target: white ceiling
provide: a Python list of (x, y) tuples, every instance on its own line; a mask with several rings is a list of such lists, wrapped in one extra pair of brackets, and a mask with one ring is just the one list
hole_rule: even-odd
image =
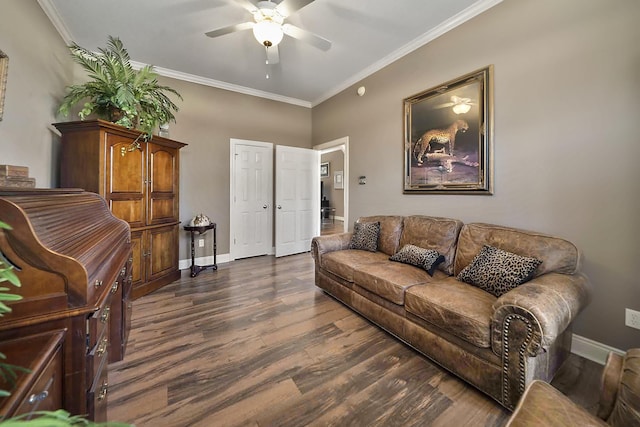
[(120, 37), (133, 60), (140, 63), (155, 65), (159, 74), (308, 107), (316, 105), (392, 62), (502, 1), (492, 0), (316, 0), (292, 15), (285, 21), (333, 41), (331, 49), (325, 52), (287, 35), (279, 45), (280, 64), (265, 65), (265, 49), (255, 40), (250, 30), (213, 38), (205, 37), (204, 32), (252, 20), (251, 14), (234, 0), (37, 0), (67, 43), (72, 41), (92, 50), (106, 46), (107, 35)]

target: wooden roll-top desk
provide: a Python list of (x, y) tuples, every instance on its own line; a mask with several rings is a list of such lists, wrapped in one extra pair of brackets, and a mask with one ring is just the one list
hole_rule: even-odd
[[(107, 363), (122, 359), (130, 327), (131, 301), (131, 237), (129, 224), (113, 216), (103, 198), (96, 194), (75, 189), (25, 190), (0, 188), (0, 221), (10, 224), (11, 230), (0, 230), (0, 255), (5, 263), (13, 266), (22, 286), (18, 288), (3, 282), (9, 293), (21, 295), (23, 299), (9, 304), (12, 312), (0, 318), (0, 352), (7, 355), (6, 363), (28, 367), (32, 372), (20, 374), (10, 397), (0, 399), (0, 416), (11, 416), (34, 410), (62, 408), (75, 415), (84, 415), (96, 421), (105, 421), (108, 388)], [(0, 382), (0, 389), (9, 389), (8, 384)]]

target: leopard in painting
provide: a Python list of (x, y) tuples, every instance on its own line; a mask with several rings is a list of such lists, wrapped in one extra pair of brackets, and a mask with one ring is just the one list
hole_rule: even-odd
[(422, 165), (424, 156), (431, 148), (431, 144), (436, 144), (443, 145), (442, 150), (446, 144), (448, 145), (449, 151), (449, 155), (453, 155), (456, 134), (459, 132), (465, 133), (468, 129), (468, 125), (466, 121), (459, 119), (445, 129), (431, 129), (426, 132), (416, 141), (413, 151), (417, 161), (418, 165)]

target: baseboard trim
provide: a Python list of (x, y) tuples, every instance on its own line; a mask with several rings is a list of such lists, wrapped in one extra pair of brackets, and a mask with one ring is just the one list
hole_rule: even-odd
[[(203, 257), (199, 257), (195, 258), (195, 265), (209, 265), (213, 264), (214, 260), (213, 261), (213, 256), (207, 256)], [(217, 254), (216, 258), (216, 262), (218, 265), (230, 262), (230, 254)], [(179, 266), (177, 267), (181, 270), (190, 269), (191, 265), (191, 258), (185, 259), (179, 261)]]
[(612, 352), (622, 355), (626, 352), (596, 341), (583, 337), (579, 335), (573, 334), (572, 339), (572, 353), (597, 363), (605, 365), (608, 354)]

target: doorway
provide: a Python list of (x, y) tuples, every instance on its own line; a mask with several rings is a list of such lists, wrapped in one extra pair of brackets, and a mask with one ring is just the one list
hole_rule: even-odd
[[(265, 142), (234, 139), (230, 139), (230, 262), (236, 259), (273, 254), (283, 256), (309, 251), (311, 238), (319, 233), (320, 226), (317, 214), (320, 208), (319, 185), (319, 154), (316, 150), (284, 146), (275, 146), (276, 159), (274, 172), (274, 144)], [(274, 186), (276, 190), (276, 197), (274, 202)]]
[(349, 137), (344, 137), (315, 146), (314, 149), (320, 151), (320, 163), (324, 173), (321, 177), (321, 235), (328, 235), (348, 231), (349, 169)]

